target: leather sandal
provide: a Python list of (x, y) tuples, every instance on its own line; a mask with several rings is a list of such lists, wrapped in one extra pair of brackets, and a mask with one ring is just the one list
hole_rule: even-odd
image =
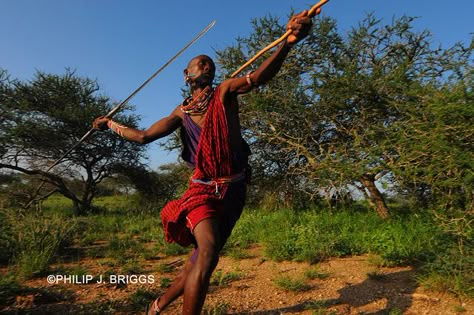
[(154, 309), (154, 313), (151, 314), (156, 315), (160, 315), (161, 310), (160, 309), (158, 305), (159, 299), (158, 297), (157, 299), (146, 305), (145, 315), (148, 315), (150, 310)]

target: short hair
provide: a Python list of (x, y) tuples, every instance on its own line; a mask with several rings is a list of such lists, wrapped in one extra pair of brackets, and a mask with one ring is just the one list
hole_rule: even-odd
[(199, 58), (204, 58), (208, 60), (212, 65), (213, 67), (214, 73), (215, 75), (216, 67), (216, 66), (212, 58), (207, 55), (203, 54), (201, 55), (199, 55), (193, 58), (192, 58), (188, 64), (188, 67), (191, 61)]

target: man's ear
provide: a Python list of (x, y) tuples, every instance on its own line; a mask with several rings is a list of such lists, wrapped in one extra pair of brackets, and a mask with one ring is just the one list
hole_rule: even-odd
[(188, 84), (189, 78), (188, 73), (189, 73), (187, 69), (184, 69), (183, 72), (184, 76), (184, 80), (185, 84)]

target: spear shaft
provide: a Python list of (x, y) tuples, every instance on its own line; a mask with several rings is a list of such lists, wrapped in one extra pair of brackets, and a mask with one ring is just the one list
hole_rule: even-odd
[[(172, 62), (187, 49), (206, 33), (215, 25), (216, 21), (214, 20), (179, 51), (162, 66), (153, 74), (131, 94), (124, 100), (118, 105), (109, 112), (105, 117), (110, 118), (118, 111), (122, 108), (141, 90), (160, 73)], [(48, 168), (46, 172), (48, 172), (57, 165), (68, 155), (93, 134), (96, 130), (92, 127), (76, 144), (69, 149), (58, 159)]]

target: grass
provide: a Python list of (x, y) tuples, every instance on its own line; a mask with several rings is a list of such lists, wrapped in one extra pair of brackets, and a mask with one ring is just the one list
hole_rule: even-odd
[(36, 299), (49, 303), (67, 301), (74, 301), (74, 292), (70, 290), (63, 288), (52, 288), (48, 287), (42, 288), (33, 288), (21, 285), (19, 281), (12, 275), (7, 275), (0, 278), (0, 305), (6, 306), (7, 305), (12, 305), (17, 297), (28, 296), (34, 295)]
[(134, 310), (139, 310), (143, 311), (144, 310), (146, 305), (150, 303), (159, 296), (159, 292), (155, 290), (148, 290), (140, 288), (135, 291), (129, 296), (129, 300), (131, 305)]
[(229, 272), (223, 272), (223, 271), (219, 269), (214, 272), (212, 276), (210, 284), (212, 285), (219, 286), (226, 286), (230, 284), (231, 282), (239, 280), (243, 278), (245, 274), (238, 270), (236, 270)]
[(465, 308), (461, 305), (455, 305), (454, 307), (454, 311), (457, 313), (465, 313), (467, 311), (466, 308)]
[(5, 229), (10, 231), (10, 246), (7, 250), (12, 253), (12, 260), (16, 267), (17, 275), (19, 278), (26, 279), (45, 273), (48, 269), (50, 264), (56, 256), (61, 248), (68, 246), (72, 241), (73, 236), (77, 228), (77, 224), (76, 220), (72, 219), (66, 221), (61, 217), (56, 215), (50, 216), (44, 216), (40, 214), (30, 213), (20, 213), (14, 210), (5, 210), (3, 213)]
[(470, 248), (470, 252), (465, 252), (463, 256), (458, 253), (457, 248), (453, 246), (453, 247), (444, 248), (434, 260), (424, 265), (421, 270), (422, 271), (419, 277), (419, 282), (429, 289), (436, 291), (444, 292), (448, 291), (453, 293), (460, 297), (474, 297), (474, 249)]
[(329, 278), (330, 275), (328, 273), (320, 272), (318, 268), (316, 267), (312, 267), (314, 268), (307, 269), (304, 274), (305, 279), (311, 280), (318, 279), (325, 279)]
[(162, 273), (169, 273), (173, 272), (175, 268), (172, 264), (162, 263), (163, 264), (159, 264), (156, 270), (157, 272)]
[(379, 255), (381, 259), (381, 265), (394, 266), (413, 264), (431, 259), (440, 248), (441, 232), (426, 218), (397, 218), (387, 221), (381, 220), (376, 214), (345, 211), (341, 211), (334, 213), (310, 211), (293, 212), (288, 209), (276, 212), (266, 213), (255, 211), (249, 211), (243, 215), (228, 243), (249, 246), (257, 243), (263, 245), (266, 256), (277, 261), (290, 260), (303, 261), (315, 263), (331, 257), (340, 257), (368, 253)]
[(173, 280), (169, 278), (165, 277), (160, 279), (160, 287), (165, 288), (167, 288), (171, 286)]
[[(418, 280), (431, 289), (454, 292), (459, 295), (474, 295), (474, 277), (467, 272), (474, 267), (474, 244), (466, 242), (463, 256), (456, 249), (456, 241), (449, 237), (428, 214), (396, 216), (388, 220), (381, 220), (375, 213), (352, 209), (332, 211), (326, 210), (295, 211), (287, 209), (275, 211), (263, 211), (246, 209), (223, 250), (225, 254), (236, 259), (249, 258), (248, 249), (255, 245), (263, 247), (265, 258), (277, 261), (290, 260), (307, 262), (314, 264), (329, 258), (363, 254), (368, 254), (373, 264), (379, 266), (394, 266), (413, 265), (423, 272)], [(72, 244), (83, 249), (83, 256), (102, 259), (115, 267), (120, 266), (131, 272), (144, 271), (141, 261), (159, 259), (159, 255), (173, 256), (186, 254), (190, 251), (175, 244), (165, 244), (159, 216), (140, 210), (135, 199), (123, 195), (96, 199), (96, 205), (104, 209), (103, 213), (77, 218), (70, 217), (70, 203), (62, 197), (53, 196), (43, 204), (44, 215), (23, 214), (20, 221), (16, 210), (1, 210), (0, 217), (3, 226), (0, 232), (0, 263), (13, 265), (24, 279), (46, 272), (53, 261), (61, 260), (62, 250)], [(327, 276), (315, 269), (306, 271), (305, 279), (322, 279)]]
[(401, 309), (396, 308), (392, 308), (391, 310), (390, 308), (388, 315), (403, 315), (403, 311), (399, 310)]
[(307, 291), (311, 289), (311, 285), (307, 284), (305, 279), (303, 278), (292, 278), (288, 276), (280, 276), (273, 279), (273, 281), (274, 285), (278, 288), (291, 292), (302, 292)]
[(306, 303), (304, 308), (307, 310), (312, 310), (312, 315), (337, 315), (337, 311), (330, 311), (326, 308), (328, 308), (326, 301), (310, 301)]
[(205, 315), (223, 315), (227, 314), (229, 309), (230, 309), (230, 305), (227, 303), (223, 302), (219, 302), (218, 304), (213, 306), (205, 305), (202, 311), (202, 314)]

